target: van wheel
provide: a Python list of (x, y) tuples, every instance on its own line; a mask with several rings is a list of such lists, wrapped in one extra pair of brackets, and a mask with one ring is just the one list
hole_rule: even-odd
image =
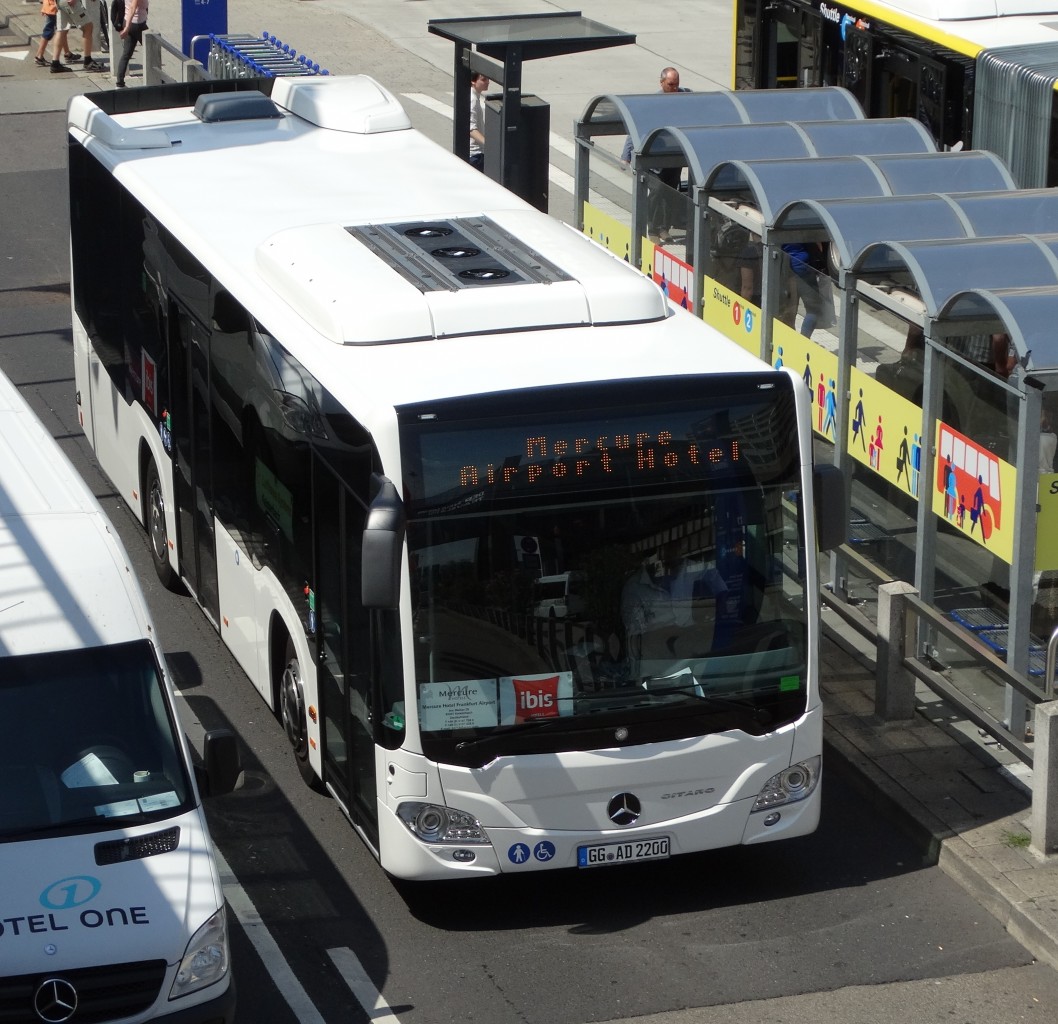
[(157, 577), (165, 588), (172, 590), (176, 589), (177, 577), (169, 561), (169, 546), (166, 528), (165, 505), (159, 475), (155, 464), (152, 459), (148, 465), (146, 480), (146, 526), (152, 558)]
[(315, 790), (322, 791), (322, 784), (310, 764), (307, 725), (307, 714), (302, 675), (298, 658), (292, 641), (288, 638), (284, 658), (284, 666), (279, 688), (280, 716), (283, 727), (294, 753), (296, 765), (304, 782)]

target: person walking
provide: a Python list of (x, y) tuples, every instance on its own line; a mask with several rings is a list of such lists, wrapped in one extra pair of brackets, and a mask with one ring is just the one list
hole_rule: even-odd
[(133, 53), (143, 34), (147, 30), (148, 0), (129, 0), (126, 4), (124, 24), (119, 33), (123, 43), (121, 55), (118, 62), (115, 83), (116, 88), (126, 88), (125, 76)]
[(42, 0), (41, 14), (44, 19), (44, 23), (42, 27), (41, 38), (34, 59), (37, 67), (47, 67), (49, 63), (45, 55), (49, 42), (54, 38), (57, 28), (57, 22), (58, 8), (56, 0)]
[[(44, 3), (42, 10), (46, 20), (45, 28), (47, 29), (49, 6), (55, 13), (53, 35), (55, 41), (50, 69), (51, 73), (67, 73), (73, 70), (65, 65), (80, 62), (81, 56), (71, 52), (68, 41), (69, 30), (74, 26), (73, 16), (69, 2), (63, 3), (56, 2), (51, 4)], [(47, 63), (41, 48), (36, 61), (39, 67)]]

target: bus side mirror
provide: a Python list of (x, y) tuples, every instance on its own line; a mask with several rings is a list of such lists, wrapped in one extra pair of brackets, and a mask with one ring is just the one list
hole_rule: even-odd
[(405, 520), (403, 504), (392, 481), (383, 476), (373, 474), (372, 485), (376, 492), (369, 507), (366, 526), (363, 532), (361, 598), (364, 607), (370, 609), (396, 609), (399, 603), (401, 570), (405, 532)]
[(844, 474), (838, 467), (831, 464), (824, 464), (813, 467), (813, 486), (818, 546), (820, 551), (829, 551), (845, 543), (848, 537), (848, 512)]
[(196, 778), (203, 796), (220, 796), (231, 792), (237, 784), (241, 773), (241, 766), (236, 737), (233, 731), (227, 728), (218, 728), (206, 732), (203, 747), (203, 765), (201, 770), (196, 770)]

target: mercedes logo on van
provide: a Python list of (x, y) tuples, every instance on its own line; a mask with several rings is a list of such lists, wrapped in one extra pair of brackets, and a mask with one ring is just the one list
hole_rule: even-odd
[(607, 808), (607, 814), (614, 823), (620, 826), (626, 826), (634, 824), (638, 819), (641, 813), (641, 805), (639, 799), (633, 794), (625, 792), (614, 796), (609, 802)]
[(72, 1018), (77, 1009), (78, 999), (76, 990), (70, 982), (61, 978), (49, 978), (40, 983), (34, 995), (33, 1006), (39, 1020), (52, 1024), (62, 1024)]

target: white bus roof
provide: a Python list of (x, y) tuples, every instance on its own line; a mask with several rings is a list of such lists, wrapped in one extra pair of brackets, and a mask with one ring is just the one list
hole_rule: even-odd
[[(1058, 42), (1058, 0), (861, 0), (840, 0), (850, 11), (863, 14), (868, 22), (874, 16), (970, 56), (975, 56), (980, 50), (1034, 43)], [(928, 26), (932, 31), (923, 32), (921, 26)]]
[(67, 650), (139, 639), (148, 634), (138, 588), (124, 552), (92, 493), (7, 377), (0, 375), (0, 656)]
[[(459, 395), (594, 380), (762, 369), (763, 364), (689, 314), (673, 309), (653, 282), (584, 236), (532, 207), (412, 129), (398, 101), (369, 77), (276, 78), (270, 100), (256, 92), (213, 94), (190, 106), (107, 115), (87, 96), (74, 97), (68, 110), (69, 130), (268, 330), (348, 407), (364, 411)], [(451, 276), (408, 227), (450, 229), (445, 244), (481, 249), (507, 280), (467, 283)]]

